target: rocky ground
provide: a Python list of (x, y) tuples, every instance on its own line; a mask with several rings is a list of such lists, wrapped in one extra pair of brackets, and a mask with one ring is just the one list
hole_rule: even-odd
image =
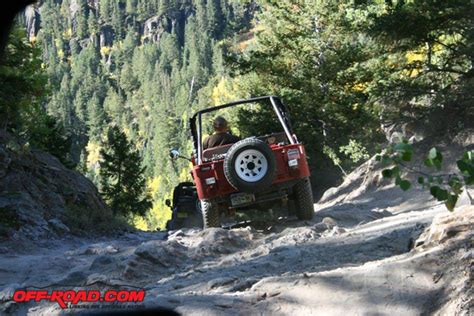
[(310, 314), (341, 315), (349, 310), (355, 314), (391, 315), (448, 314), (473, 315), (472, 291), (474, 207), (462, 206), (454, 213), (449, 213), (443, 206), (428, 202), (429, 197), (418, 191), (403, 194), (389, 184), (384, 191), (386, 200), (377, 200), (377, 208), (367, 194), (331, 205), (332, 199), (315, 206), (317, 217), (309, 223), (288, 219), (261, 231), (248, 227), (229, 230), (215, 228), (204, 231), (194, 229), (152, 233), (129, 233), (113, 239), (106, 238), (94, 240), (68, 237), (61, 239), (31, 243), (4, 243), (0, 251), (1, 308), (5, 314), (51, 315), (65, 313), (55, 303), (15, 303), (11, 301), (12, 292), (18, 288), (68, 288), (109, 289), (142, 287), (146, 289), (146, 300), (140, 307), (166, 306), (184, 314), (196, 315), (245, 314)]
[[(282, 219), (260, 229), (245, 227), (230, 229), (187, 229), (165, 232), (128, 232), (116, 237), (75, 237), (67, 232), (29, 241), (24, 238), (11, 238), (0, 243), (0, 314), (25, 315), (50, 315), (82, 312), (78, 309), (61, 310), (57, 304), (48, 302), (14, 303), (11, 298), (15, 289), (129, 289), (144, 288), (146, 292), (145, 302), (135, 306), (144, 308), (167, 307), (186, 315), (256, 314), (295, 315), (319, 314), (330, 315), (352, 314), (375, 315), (473, 315), (474, 212), (470, 196), (464, 193), (455, 212), (451, 213), (424, 190), (417, 187), (405, 192), (380, 177), (380, 168), (372, 158), (349, 175), (341, 186), (329, 190), (315, 206), (315, 218), (310, 222)], [(446, 156), (459, 154), (452, 150)]]

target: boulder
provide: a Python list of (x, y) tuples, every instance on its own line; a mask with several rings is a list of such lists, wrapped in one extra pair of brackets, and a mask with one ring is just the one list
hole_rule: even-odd
[(73, 222), (77, 216), (85, 217), (81, 212), (87, 212), (87, 216), (94, 214), (111, 214), (110, 210), (103, 201), (93, 183), (84, 176), (78, 172), (67, 168), (55, 157), (41, 150), (29, 149), (24, 149), (8, 134), (0, 131), (0, 236), (20, 240), (37, 240), (43, 238), (49, 238), (69, 232), (71, 228), (68, 222)]
[(60, 220), (56, 218), (49, 220), (48, 223), (53, 229), (55, 231), (60, 234), (62, 234), (70, 232), (70, 229)]
[(230, 230), (219, 228), (211, 228), (203, 231), (198, 234), (202, 239), (195, 249), (195, 256), (210, 256), (222, 254), (229, 254), (247, 246), (252, 237), (251, 233), (248, 229)]
[(415, 247), (431, 245), (437, 246), (436, 245), (448, 242), (451, 240), (455, 240), (472, 233), (474, 229), (474, 206), (470, 205), (458, 207), (455, 211), (438, 215), (434, 218), (432, 224), (420, 236), (415, 242)]

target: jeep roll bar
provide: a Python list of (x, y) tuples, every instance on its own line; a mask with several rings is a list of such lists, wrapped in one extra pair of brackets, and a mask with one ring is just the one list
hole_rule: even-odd
[(264, 101), (269, 100), (272, 107), (277, 116), (280, 123), (281, 124), (288, 139), (291, 144), (296, 144), (296, 139), (294, 138), (288, 110), (278, 97), (274, 96), (262, 96), (258, 97), (236, 101), (229, 103), (204, 109), (197, 112), (190, 118), (190, 126), (194, 148), (196, 152), (196, 163), (199, 164), (202, 162), (202, 116), (203, 114), (238, 105)]

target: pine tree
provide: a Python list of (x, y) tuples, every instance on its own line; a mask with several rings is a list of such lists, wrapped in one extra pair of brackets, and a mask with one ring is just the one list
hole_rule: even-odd
[(99, 5), (99, 11), (101, 16), (104, 20), (105, 22), (109, 22), (111, 15), (111, 11), (110, 7), (111, 5), (111, 1), (109, 0), (100, 0)]
[(104, 124), (106, 122), (106, 115), (98, 97), (96, 93), (94, 93), (93, 97), (89, 100), (88, 105), (88, 109), (89, 113), (88, 118), (88, 133), (89, 139), (94, 140), (99, 140), (101, 135)]
[(6, 129), (17, 128), (22, 124), (21, 119), (22, 113), (29, 112), (34, 108), (40, 105), (43, 97), (46, 92), (46, 77), (40, 65), (41, 61), (39, 57), (40, 52), (26, 40), (26, 33), (16, 26), (10, 35), (9, 42), (6, 48), (5, 53), (0, 63), (0, 128)]
[(117, 127), (115, 126), (109, 129), (108, 144), (100, 151), (103, 161), (100, 162), (100, 168), (101, 188), (102, 194), (116, 215), (121, 214), (126, 216), (132, 214), (144, 215), (151, 206), (150, 198), (146, 190), (145, 168), (140, 165), (142, 161), (138, 150), (133, 149), (125, 134)]
[(76, 28), (77, 36), (80, 38), (85, 38), (88, 34), (88, 10), (87, 3), (84, 1), (78, 1), (79, 7), (78, 12), (77, 10), (75, 18), (76, 22)]
[(135, 14), (136, 12), (137, 0), (128, 0), (126, 1), (125, 12), (128, 14)]

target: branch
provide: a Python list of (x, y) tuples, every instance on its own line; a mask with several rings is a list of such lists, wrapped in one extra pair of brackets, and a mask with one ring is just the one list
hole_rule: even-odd
[(427, 72), (443, 72), (454, 73), (462, 75), (466, 75), (469, 73), (467, 72), (466, 72), (450, 68), (440, 68), (433, 65), (428, 65), (429, 68)]
[(413, 173), (421, 175), (427, 177), (432, 177), (430, 176), (439, 177), (445, 177), (449, 176), (456, 175), (455, 173), (445, 174), (440, 174), (432, 175), (419, 170), (417, 170), (404, 164), (403, 162), (397, 162), (397, 164), (408, 170)]

